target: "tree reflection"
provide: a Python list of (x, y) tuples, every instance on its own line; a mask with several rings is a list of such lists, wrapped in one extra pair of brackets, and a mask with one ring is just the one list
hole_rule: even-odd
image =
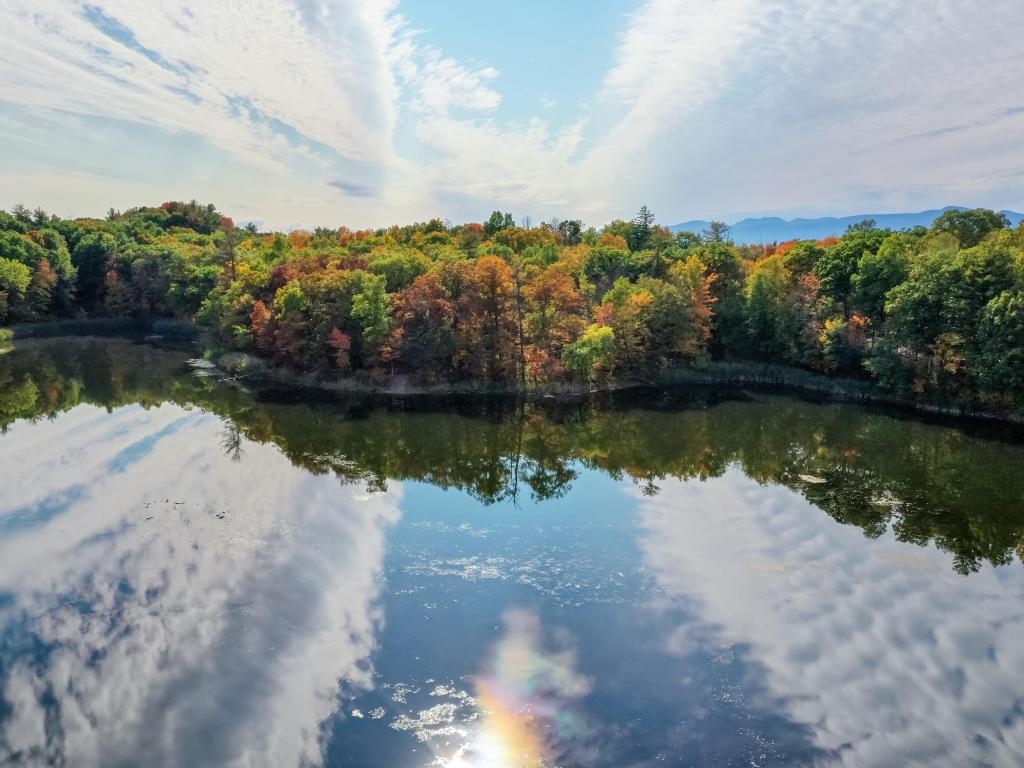
[(306, 392), (253, 394), (222, 380), (194, 375), (185, 363), (188, 354), (120, 340), (62, 340), (24, 344), (0, 359), (0, 429), (18, 420), (47, 418), (85, 402), (111, 409), (132, 403), (147, 407), (167, 401), (216, 413), (225, 419), (222, 448), (235, 459), (242, 456), (243, 439), (275, 445), (295, 464), (315, 473), (331, 473), (343, 481), (383, 489), (389, 480), (415, 480), (467, 492), (485, 504), (519, 500), (525, 492), (537, 502), (566, 495), (581, 468), (602, 471), (615, 478), (633, 481), (645, 494), (658, 494), (660, 479), (702, 480), (718, 476), (734, 465), (760, 483), (787, 486), (842, 524), (857, 526), (870, 538), (891, 531), (899, 540), (923, 545), (930, 542), (953, 555), (956, 570), (963, 574), (1011, 562), (1024, 546), (1024, 447), (1013, 442), (979, 439), (955, 429), (846, 405), (809, 403), (791, 398), (716, 394), (712, 392), (618, 394), (581, 402), (504, 400), (483, 398), (341, 398)]
[(243, 445), (244, 441), (242, 433), (238, 425), (226, 418), (224, 428), (221, 434), (221, 447), (226, 455), (230, 457), (233, 462), (240, 462), (244, 453)]

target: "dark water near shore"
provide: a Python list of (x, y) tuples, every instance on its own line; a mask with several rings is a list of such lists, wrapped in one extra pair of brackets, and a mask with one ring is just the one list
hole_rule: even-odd
[(252, 393), (185, 364), (190, 353), (116, 340), (69, 339), (23, 342), (0, 364), (0, 765), (135, 766), (424, 766), (510, 768), (523, 766), (1020, 765), (1024, 762), (1024, 449), (1018, 437), (968, 425), (938, 424), (859, 407), (740, 392), (642, 392), (583, 402), (486, 400), (349, 400), (295, 393)]

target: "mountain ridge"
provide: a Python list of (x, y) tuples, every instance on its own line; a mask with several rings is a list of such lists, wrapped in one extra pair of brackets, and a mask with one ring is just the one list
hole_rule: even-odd
[[(838, 236), (843, 234), (848, 226), (866, 219), (874, 219), (879, 227), (897, 230), (919, 226), (928, 227), (943, 212), (951, 210), (969, 210), (962, 206), (947, 206), (943, 208), (916, 212), (881, 214), (860, 214), (851, 216), (784, 219), (780, 217), (749, 217), (730, 224), (729, 237), (737, 243), (763, 243), (780, 242), (796, 239), (821, 239), (833, 235)], [(691, 220), (668, 226), (671, 232), (690, 231), (699, 233), (708, 227), (711, 222), (703, 220)], [(1005, 209), (1000, 211), (1010, 220), (1012, 226), (1017, 226), (1024, 218), (1024, 214)]]

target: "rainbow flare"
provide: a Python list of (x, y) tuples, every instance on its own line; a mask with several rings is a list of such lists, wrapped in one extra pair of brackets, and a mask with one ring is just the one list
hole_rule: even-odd
[(445, 768), (551, 768), (585, 735), (586, 727), (576, 705), (590, 690), (590, 681), (575, 670), (576, 658), (564, 635), (560, 636), (562, 650), (544, 650), (542, 628), (539, 618), (531, 612), (515, 609), (504, 614), (505, 634), (496, 646), (490, 666), (476, 681), (476, 704), (481, 717), (469, 740), (451, 757), (439, 762)]

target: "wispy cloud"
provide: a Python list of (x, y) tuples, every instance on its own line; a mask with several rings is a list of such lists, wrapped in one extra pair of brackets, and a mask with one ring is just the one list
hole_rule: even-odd
[[(73, 754), (82, 765), (124, 764), (144, 750), (153, 765), (197, 765), (205, 760), (227, 765), (319, 765), (322, 761), (319, 725), (336, 709), (338, 680), (345, 679), (356, 689), (373, 687), (372, 654), (382, 617), (377, 606), (387, 529), (400, 517), (401, 488), (373, 496), (328, 476), (314, 477), (296, 469), (275, 447), (244, 441), (244, 459), (237, 463), (220, 448), (222, 423), (210, 415), (166, 405), (155, 408), (125, 407), (110, 415), (93, 406), (77, 407), (24, 438), (60, 448), (50, 461), (37, 462), (39, 451), (0, 450), (0, 461), (27, 481), (10, 487), (0, 508), (0, 519), (50, 499), (54, 509), (51, 518), (5, 533), (0, 548), (4, 565), (0, 590), (34, 620), (25, 632), (49, 654), (45, 673), (23, 656), (5, 668), (2, 683), (8, 712), (0, 725), (0, 760), (6, 764), (15, 754)], [(147, 448), (117, 474), (105, 471), (121, 452), (144, 443)], [(84, 478), (102, 478), (87, 494), (74, 493)], [(316, 553), (312, 542), (330, 539), (334, 545)], [(95, 621), (80, 622), (82, 605)], [(104, 433), (98, 444), (89, 437), (95, 428)], [(179, 480), (191, 472), (188, 490)], [(215, 515), (230, 510), (227, 521)]]
[(839, 6), (819, 0), (688, 0), (649, 0), (633, 15), (605, 82), (606, 108), (625, 109), (593, 155), (606, 174), (627, 156), (634, 165), (637, 192), (646, 187), (667, 204), (691, 213), (854, 207), (859, 190), (874, 186), (890, 205), (901, 205), (903, 189), (923, 182), (933, 188), (937, 203), (955, 192), (965, 177), (982, 181), (1014, 159), (1006, 140), (1022, 123), (955, 132), (912, 148), (884, 148), (890, 139), (917, 131), (921, 133), (1020, 103), (1024, 90), (1024, 60), (1015, 41), (1024, 27), (1016, 3), (1002, 0), (987, 4), (981, 15), (965, 0), (895, 3), (872, 0)]
[(335, 2), (336, 13), (311, 23), (289, 2), (266, 2), (239, 7), (223, 3), (209, 3), (196, 10), (179, 1), (156, 6), (110, 0), (101, 7), (60, 0), (33, 2), (14, 0), (6, 15), (0, 66), (4, 99), (28, 109), (55, 109), (201, 133), (209, 142), (249, 163), (272, 165), (293, 152), (309, 151), (306, 141), (318, 143), (349, 159), (384, 162), (393, 158), (389, 138), (395, 118), (388, 97), (393, 91), (390, 72), (382, 62), (391, 36), (390, 3)]
[(952, 556), (933, 547), (914, 547), (888, 536), (869, 541), (856, 526), (840, 525), (786, 488), (766, 489), (737, 470), (706, 483), (666, 482), (659, 497), (642, 499), (640, 547), (650, 572), (667, 597), (666, 616), (676, 600), (696, 608), (697, 623), (681, 624), (665, 645), (682, 654), (699, 643), (698, 627), (714, 627), (722, 647), (744, 647), (750, 661), (764, 668), (769, 688), (783, 702), (778, 712), (807, 725), (819, 749), (835, 755), (834, 765), (1019, 764), (1024, 750), (1018, 693), (1007, 684), (1024, 661), (1024, 650), (1016, 636), (1023, 621), (1020, 584), (990, 568), (965, 580), (951, 569)]
[(332, 187), (340, 191), (346, 195), (354, 197), (372, 197), (377, 193), (369, 186), (343, 181), (345, 180), (332, 180), (327, 182), (328, 186)]
[[(576, 113), (554, 105), (542, 82), (529, 100), (511, 92), (499, 65), (460, 57), (404, 19), (398, 0), (264, 0), (243, 7), (217, 0), (195, 6), (180, 0), (153, 6), (122, 0), (97, 0), (85, 6), (72, 0), (10, 0), (0, 15), (0, 94), (15, 141), (40, 162), (36, 178), (18, 188), (0, 178), (0, 205), (33, 195), (30, 204), (69, 200), (68, 192), (43, 187), (43, 175), (58, 172), (55, 161), (30, 143), (36, 125), (75, 115), (141, 126), (170, 135), (195, 135), (226, 159), (213, 162), (209, 179), (190, 177), (191, 193), (249, 206), (272, 226), (309, 225), (337, 215), (337, 195), (319, 195), (324, 179), (343, 180), (349, 223), (360, 225), (431, 216), (478, 217), (496, 206), (538, 216), (579, 214), (596, 223), (648, 201), (665, 220), (759, 212), (795, 214), (874, 206), (939, 205), (952, 200), (1003, 207), (1024, 205), (1021, 189), (1007, 180), (1006, 168), (1019, 166), (1019, 137), (1024, 127), (1024, 60), (1018, 43), (1024, 26), (1016, 0), (992, 0), (981, 15), (968, 0), (869, 0), (840, 6), (821, 0), (645, 0), (623, 21), (597, 92), (581, 92)], [(176, 186), (149, 161), (120, 168), (124, 189), (149, 188), (161, 200)], [(100, 150), (105, 138), (68, 130), (56, 140)], [(69, 172), (96, 172), (84, 152), (77, 166), (58, 154)]]

